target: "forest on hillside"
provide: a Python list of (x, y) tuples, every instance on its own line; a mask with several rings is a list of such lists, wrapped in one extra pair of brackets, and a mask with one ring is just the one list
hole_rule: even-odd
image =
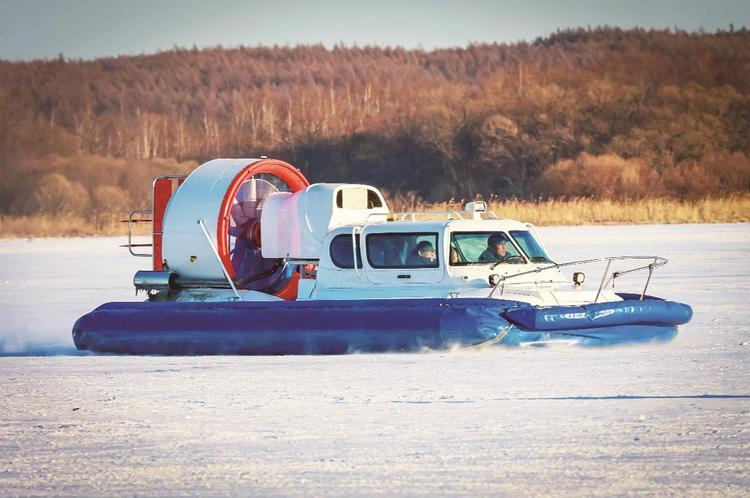
[(561, 31), (529, 43), (480, 45), (429, 51), (381, 47), (306, 46), (179, 49), (148, 55), (82, 60), (58, 59), (0, 63), (0, 215), (69, 214), (101, 217), (148, 205), (151, 177), (167, 173), (185, 173), (208, 158), (273, 156), (293, 163), (312, 181), (356, 181), (383, 187), (393, 196), (410, 196), (432, 201), (475, 198), (532, 198), (589, 197), (608, 199), (670, 198), (687, 199), (750, 193), (750, 31), (744, 28), (713, 33), (635, 29), (600, 28)]

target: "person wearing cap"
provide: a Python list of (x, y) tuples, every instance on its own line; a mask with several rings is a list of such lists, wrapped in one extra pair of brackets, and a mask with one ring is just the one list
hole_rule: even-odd
[(487, 245), (488, 246), (479, 257), (479, 262), (501, 262), (507, 259), (508, 257), (506, 242), (504, 238), (501, 234), (495, 233), (488, 238)]
[(434, 246), (428, 241), (422, 241), (417, 245), (416, 250), (407, 260), (407, 265), (412, 266), (435, 266), (436, 252)]

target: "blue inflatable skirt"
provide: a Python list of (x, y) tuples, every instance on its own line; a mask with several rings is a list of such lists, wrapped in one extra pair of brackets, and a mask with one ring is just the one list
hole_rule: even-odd
[(249, 355), (337, 354), (361, 352), (412, 351), (479, 345), (497, 338), (510, 325), (501, 313), (518, 303), (493, 299), (389, 299), (385, 300), (323, 301), (223, 302), (165, 302), (107, 303), (77, 320), (73, 330), (73, 338), (78, 349), (91, 351), (133, 354), (195, 355), (222, 354)]
[(671, 339), (676, 333), (676, 326), (690, 320), (693, 312), (688, 305), (655, 299), (636, 300), (580, 306), (536, 307), (520, 302), (486, 298), (442, 299), (394, 299), (331, 301), (213, 302), (156, 302), (108, 303), (81, 317), (73, 327), (73, 336), (77, 349), (108, 353), (173, 355), (266, 355), (341, 354), (361, 352), (408, 352), (478, 346), (491, 343), (511, 345), (538, 344), (563, 339), (586, 345), (605, 345)]

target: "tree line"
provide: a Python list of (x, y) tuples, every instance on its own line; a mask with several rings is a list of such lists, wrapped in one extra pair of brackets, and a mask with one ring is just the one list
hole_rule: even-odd
[(381, 186), (395, 196), (416, 196), (430, 201), (502, 197), (692, 198), (750, 192), (750, 32), (746, 29), (709, 32), (604, 28), (564, 30), (528, 43), (479, 45), (429, 51), (382, 47), (306, 46), (179, 49), (148, 55), (81, 60), (58, 59), (0, 63), (0, 212), (8, 214), (113, 212), (126, 204), (137, 208), (147, 204), (150, 176), (187, 171), (208, 158), (273, 156), (293, 162), (313, 181), (357, 181)]

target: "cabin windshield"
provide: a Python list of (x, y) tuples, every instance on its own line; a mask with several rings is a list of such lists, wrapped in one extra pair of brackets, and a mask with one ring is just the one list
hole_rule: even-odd
[(539, 243), (529, 231), (518, 230), (520, 231), (509, 231), (514, 240), (527, 256), (531, 262), (538, 262), (542, 263), (551, 261)]
[(492, 232), (452, 232), (450, 243), (450, 264), (454, 266), (461, 266), (491, 264), (499, 263), (522, 264), (527, 262), (505, 232), (494, 231)]

